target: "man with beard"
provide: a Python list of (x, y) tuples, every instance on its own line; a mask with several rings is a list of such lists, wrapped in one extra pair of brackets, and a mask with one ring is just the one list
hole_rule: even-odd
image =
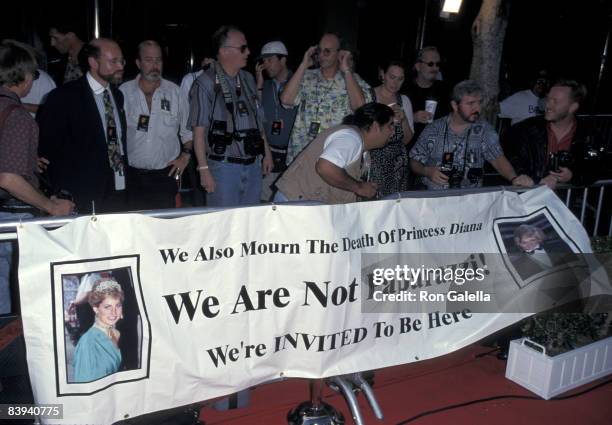
[(94, 205), (97, 212), (126, 211), (125, 193), (126, 149), (125, 141), (126, 127), (122, 93), (114, 86), (121, 82), (125, 63), (121, 49), (114, 40), (99, 38), (91, 41), (84, 47), (89, 69), (85, 76), (61, 86), (49, 94), (47, 101), (36, 116), (40, 127), (39, 153), (50, 161), (47, 171), (49, 182), (54, 191), (66, 191), (71, 194), (80, 213), (86, 214), (91, 212)]
[(598, 178), (603, 178), (605, 173), (603, 153), (603, 141), (595, 129), (587, 127), (584, 122), (578, 121), (575, 116), (587, 93), (585, 86), (574, 80), (560, 79), (551, 88), (547, 96), (545, 113), (543, 117), (530, 118), (510, 128), (504, 136), (504, 145), (508, 147), (510, 160), (517, 170), (528, 175), (537, 183), (544, 184), (554, 189), (558, 183), (589, 184)]
[(192, 135), (186, 128), (189, 108), (188, 102), (177, 85), (162, 78), (163, 61), (161, 47), (156, 41), (147, 40), (139, 43), (136, 64), (140, 72), (136, 78), (121, 85), (120, 89), (124, 96), (127, 122), (127, 148), (129, 160), (129, 167), (127, 187), (130, 209), (154, 209), (171, 208), (175, 206), (175, 197), (182, 174), (191, 159)]
[(425, 46), (418, 53), (414, 64), (415, 78), (407, 82), (405, 87), (406, 93), (412, 103), (414, 119), (414, 133), (413, 142), (417, 140), (420, 134), (428, 123), (449, 113), (449, 95), (450, 87), (443, 81), (438, 79), (440, 71), (441, 57), (439, 52), (435, 46)]
[(453, 88), (451, 104), (452, 112), (448, 115), (434, 121), (424, 129), (415, 145), (410, 152), (410, 165), (413, 172), (421, 177), (421, 183), (428, 189), (437, 189), (475, 187), (482, 186), (482, 170), (486, 159), (500, 174), (514, 185), (531, 186), (534, 182), (525, 175), (517, 175), (503, 153), (499, 143), (497, 134), (490, 124), (479, 120), (482, 98), (480, 86), (475, 81), (466, 80), (459, 83)]

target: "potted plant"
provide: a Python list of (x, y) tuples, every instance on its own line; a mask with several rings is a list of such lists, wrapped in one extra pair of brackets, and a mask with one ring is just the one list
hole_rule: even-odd
[[(544, 398), (548, 399), (576, 387), (608, 374), (612, 372), (612, 313), (567, 313), (555, 312), (538, 314), (527, 320), (523, 326), (523, 338), (511, 342), (506, 372), (506, 377), (518, 383)], [(594, 252), (609, 252), (611, 237), (593, 241)]]

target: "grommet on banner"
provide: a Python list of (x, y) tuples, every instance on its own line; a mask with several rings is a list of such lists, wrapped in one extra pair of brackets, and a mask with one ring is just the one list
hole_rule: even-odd
[(398, 198), (396, 199), (396, 203), (400, 203), (401, 201), (401, 194), (402, 193), (398, 192), (397, 193)]
[(91, 221), (96, 222), (97, 220), (96, 214), (95, 211), (95, 201), (92, 201), (92, 212)]
[(272, 203), (272, 210), (275, 211), (277, 210), (277, 205), (274, 203)]

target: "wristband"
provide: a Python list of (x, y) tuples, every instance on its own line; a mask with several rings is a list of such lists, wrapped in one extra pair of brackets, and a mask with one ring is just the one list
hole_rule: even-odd
[(516, 176), (510, 180), (511, 183), (515, 183), (514, 182), (519, 176), (518, 175)]
[(197, 167), (198, 172), (199, 171), (209, 169), (209, 166), (207, 165), (203, 165), (205, 166), (201, 166)]

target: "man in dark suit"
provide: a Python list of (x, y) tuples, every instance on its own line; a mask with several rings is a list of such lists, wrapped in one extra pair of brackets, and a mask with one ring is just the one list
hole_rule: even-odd
[(115, 86), (121, 82), (125, 63), (120, 47), (114, 40), (101, 38), (93, 40), (84, 47), (89, 69), (85, 76), (62, 86), (51, 92), (37, 116), (40, 128), (39, 154), (50, 161), (47, 172), (53, 191), (65, 190), (71, 193), (80, 213), (90, 213), (94, 202), (96, 212), (126, 211), (125, 190), (126, 138), (126, 121), (123, 106), (123, 95)]
[(523, 280), (527, 280), (537, 274), (565, 264), (569, 264), (579, 260), (578, 256), (572, 252), (568, 246), (563, 241), (558, 238), (553, 238), (547, 239), (545, 234), (539, 227), (528, 224), (522, 224), (514, 230), (514, 241), (516, 245), (516, 251), (510, 254), (510, 259), (519, 274)]

